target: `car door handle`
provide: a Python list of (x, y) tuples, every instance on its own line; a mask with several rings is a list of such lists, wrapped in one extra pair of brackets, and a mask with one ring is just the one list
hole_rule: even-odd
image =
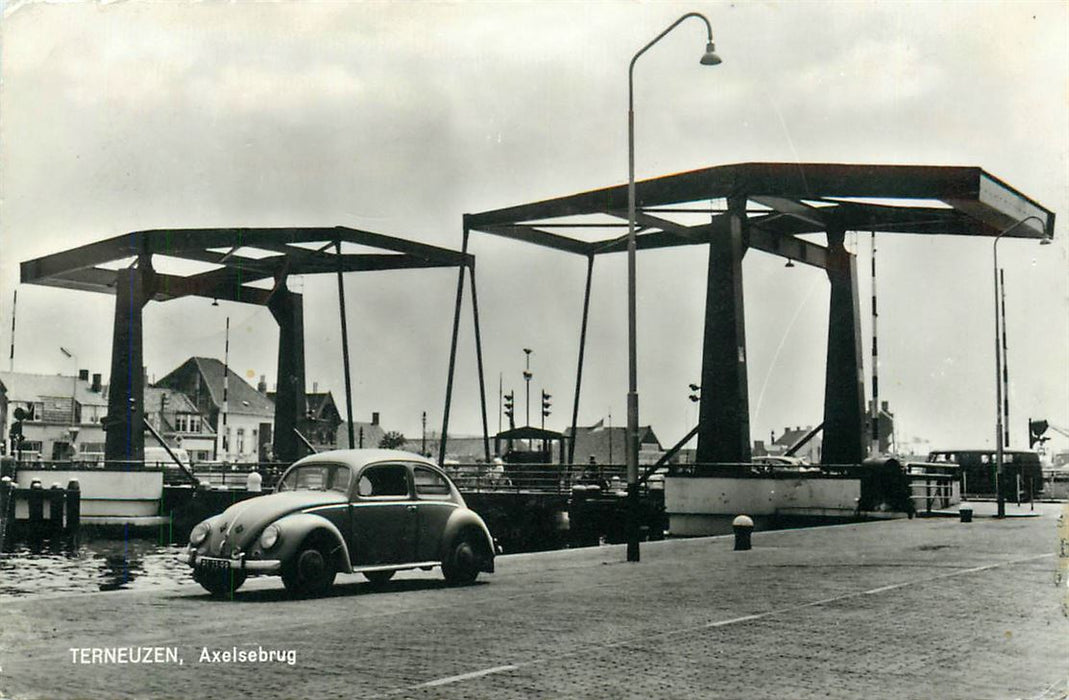
[(415, 512), (417, 510), (417, 506), (415, 505), (407, 505), (407, 510), (411, 512)]

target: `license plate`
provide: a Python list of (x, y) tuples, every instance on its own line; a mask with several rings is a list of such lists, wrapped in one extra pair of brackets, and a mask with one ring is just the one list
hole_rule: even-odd
[(197, 568), (212, 570), (229, 570), (231, 561), (222, 559), (206, 559), (200, 559), (197, 563)]

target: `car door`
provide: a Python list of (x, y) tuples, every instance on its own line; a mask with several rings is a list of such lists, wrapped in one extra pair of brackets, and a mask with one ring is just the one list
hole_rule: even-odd
[(457, 506), (454, 500), (452, 490), (444, 476), (427, 466), (412, 464), (418, 513), (417, 556), (420, 561), (437, 561), (440, 557), (442, 537), (448, 519)]
[(352, 541), (355, 558), (354, 566), (399, 564), (415, 561), (417, 510), (412, 495), (411, 479), (406, 465), (398, 463), (383, 463), (368, 466), (361, 471), (351, 500)]

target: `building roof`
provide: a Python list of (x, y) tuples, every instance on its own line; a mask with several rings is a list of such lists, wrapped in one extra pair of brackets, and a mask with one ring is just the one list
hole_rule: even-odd
[[(578, 464), (588, 463), (592, 456), (598, 464), (624, 464), (626, 460), (626, 426), (605, 427), (603, 421), (599, 421), (590, 427), (577, 427), (575, 439), (574, 461)], [(639, 441), (641, 446), (655, 445), (658, 450), (663, 449), (651, 426), (639, 426)], [(565, 433), (570, 436), (570, 428)]]
[[(354, 421), (353, 426), (353, 435), (357, 446), (362, 445), (366, 448), (377, 448), (387, 431), (379, 424), (370, 422)], [(338, 427), (337, 443), (339, 448), (353, 447), (349, 444), (349, 435), (347, 426), (344, 422)]]
[(170, 413), (199, 413), (196, 407), (184, 393), (175, 389), (163, 387), (144, 387), (144, 407), (146, 412), (157, 412), (161, 410)]
[(773, 444), (790, 447), (803, 438), (813, 429), (811, 425), (805, 428), (797, 427), (792, 429), (789, 426), (784, 428), (783, 433), (775, 440)]
[(76, 379), (72, 376), (22, 373), (18, 372), (0, 372), (0, 380), (6, 388), (8, 401), (14, 403), (24, 402), (28, 403), (39, 402), (45, 397), (70, 397), (75, 386), (75, 401), (84, 406), (108, 406), (105, 391), (96, 392), (90, 391), (91, 381)]
[[(336, 403), (332, 396), (332, 392), (328, 391), (326, 392), (318, 392), (306, 393), (306, 404), (308, 413), (312, 416), (314, 420), (322, 420), (332, 417), (328, 415), (333, 407), (333, 415), (340, 420), (340, 414)], [(267, 392), (266, 396), (273, 402), (276, 396), (276, 392)]]
[[(258, 392), (231, 369), (225, 368), (228, 379), (227, 405), (228, 413), (273, 417), (275, 412), (274, 403), (266, 396)], [(164, 384), (173, 376), (183, 371), (192, 363), (194, 369), (198, 372), (214, 406), (219, 410), (223, 409), (224, 367), (222, 362), (214, 358), (192, 357), (159, 381), (157, 385)]]

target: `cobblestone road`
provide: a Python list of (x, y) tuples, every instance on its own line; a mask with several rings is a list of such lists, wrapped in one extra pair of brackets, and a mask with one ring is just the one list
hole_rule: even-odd
[[(981, 517), (966, 525), (953, 519), (901, 520), (817, 529), (756, 533), (752, 552), (733, 552), (730, 537), (644, 543), (641, 564), (626, 564), (622, 547), (608, 547), (499, 558), (498, 572), (467, 588), (446, 588), (437, 572), (413, 572), (376, 591), (358, 577), (340, 577), (334, 595), (320, 600), (288, 600), (277, 578), (249, 582), (231, 601), (215, 601), (184, 581), (168, 591), (122, 592), (0, 601), (0, 698), (362, 697), (553, 698), (1061, 698), (1069, 685), (1069, 623), (1060, 609), (1067, 590), (1055, 586), (1059, 547), (1056, 519), (1063, 506), (1045, 505), (1042, 517), (997, 520)], [(176, 647), (183, 664), (74, 664), (71, 648)], [(203, 650), (225, 652), (233, 650), (294, 650), (295, 662), (210, 663), (201, 660)]]

